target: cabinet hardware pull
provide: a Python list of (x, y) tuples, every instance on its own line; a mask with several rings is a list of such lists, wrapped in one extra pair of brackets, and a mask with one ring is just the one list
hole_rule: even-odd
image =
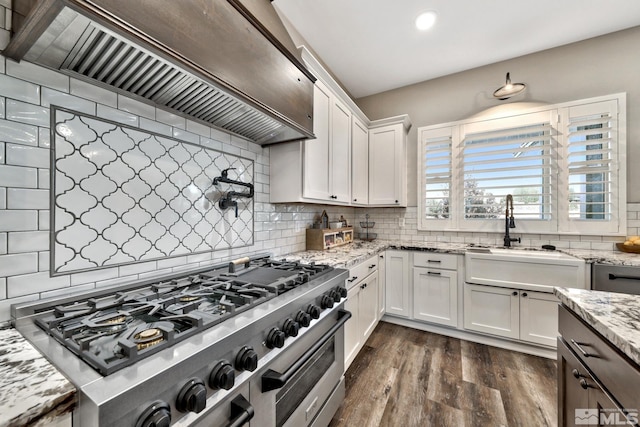
[(358, 276), (355, 276), (351, 278), (347, 280), (347, 281), (351, 283), (358, 279)]
[(586, 379), (582, 378), (579, 381), (580, 386), (585, 390), (591, 387), (591, 388), (595, 388), (595, 387), (589, 384)]
[(430, 260), (430, 259), (426, 261), (429, 263), (436, 263), (440, 264), (441, 262), (441, 260)]
[(581, 374), (578, 369), (573, 369), (572, 372), (573, 376), (577, 379), (579, 379), (586, 376)]
[(513, 296), (517, 296), (518, 294), (517, 290), (516, 292), (515, 290), (512, 294)]
[(430, 275), (435, 275), (440, 276), (441, 274), (441, 272), (434, 272), (428, 271), (427, 274)]
[(525, 291), (523, 294), (522, 292), (522, 297), (527, 297), (527, 293)]
[(617, 275), (609, 273), (611, 274), (608, 275), (609, 279), (610, 280), (623, 279), (632, 280), (640, 280), (640, 277), (634, 276)]
[(360, 287), (361, 289), (365, 289), (367, 286), (366, 282), (365, 284), (361, 285)]
[(571, 343), (576, 347), (585, 358), (590, 357), (598, 357), (595, 355), (587, 352), (580, 346), (589, 346), (588, 344), (584, 343), (579, 343), (577, 342), (573, 339), (571, 339)]
[(376, 266), (376, 264), (373, 264), (369, 266), (369, 269), (375, 268)]
[(382, 259), (384, 259), (384, 256), (382, 255), (378, 256)]

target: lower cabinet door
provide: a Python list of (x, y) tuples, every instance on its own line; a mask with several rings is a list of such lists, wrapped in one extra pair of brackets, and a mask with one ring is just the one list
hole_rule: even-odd
[(363, 345), (377, 324), (378, 304), (378, 271), (368, 276), (360, 285), (360, 290), (358, 299), (359, 306), (358, 319), (360, 326), (361, 339)]
[(352, 317), (346, 322), (344, 331), (345, 343), (344, 347), (345, 353), (345, 370), (347, 369), (357, 354), (362, 344), (362, 336), (359, 330), (360, 326), (359, 315), (359, 300), (360, 288), (357, 284), (348, 291), (347, 300), (344, 305), (344, 309), (352, 313)]
[(551, 346), (555, 347), (558, 334), (558, 300), (553, 294), (538, 292), (520, 290), (520, 339), (524, 341)]
[(413, 318), (439, 324), (457, 327), (457, 271), (452, 271), (413, 267), (413, 290), (414, 294), (413, 303)]
[(464, 283), (464, 328), (470, 330), (511, 338), (518, 339), (520, 331), (519, 324), (519, 292), (513, 289)]
[(581, 386), (580, 380), (591, 382), (592, 379), (586, 367), (575, 357), (570, 349), (566, 346), (562, 340), (558, 339), (557, 353), (558, 357), (557, 373), (558, 377), (558, 426), (563, 427), (573, 427), (582, 424), (598, 424), (590, 417), (589, 407), (589, 394), (588, 390)]

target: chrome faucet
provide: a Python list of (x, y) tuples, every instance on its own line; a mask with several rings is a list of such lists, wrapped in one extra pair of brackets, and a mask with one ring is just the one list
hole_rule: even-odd
[(513, 196), (509, 193), (506, 197), (505, 225), (504, 247), (511, 247), (511, 242), (521, 242), (521, 238), (511, 238), (509, 234), (509, 229), (516, 227), (514, 218), (513, 213)]

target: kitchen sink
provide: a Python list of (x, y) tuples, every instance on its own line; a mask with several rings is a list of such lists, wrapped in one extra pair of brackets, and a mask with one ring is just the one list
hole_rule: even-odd
[(585, 261), (560, 252), (529, 249), (487, 248), (468, 248), (465, 255), (465, 282), (495, 286), (534, 290), (545, 292), (552, 292), (554, 286), (586, 288), (588, 282), (587, 271)]

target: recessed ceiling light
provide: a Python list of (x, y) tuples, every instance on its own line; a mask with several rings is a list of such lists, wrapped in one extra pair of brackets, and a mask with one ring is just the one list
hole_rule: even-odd
[(421, 31), (425, 31), (431, 28), (435, 24), (437, 17), (436, 12), (432, 11), (429, 11), (422, 13), (416, 18), (415, 23), (417, 29)]

